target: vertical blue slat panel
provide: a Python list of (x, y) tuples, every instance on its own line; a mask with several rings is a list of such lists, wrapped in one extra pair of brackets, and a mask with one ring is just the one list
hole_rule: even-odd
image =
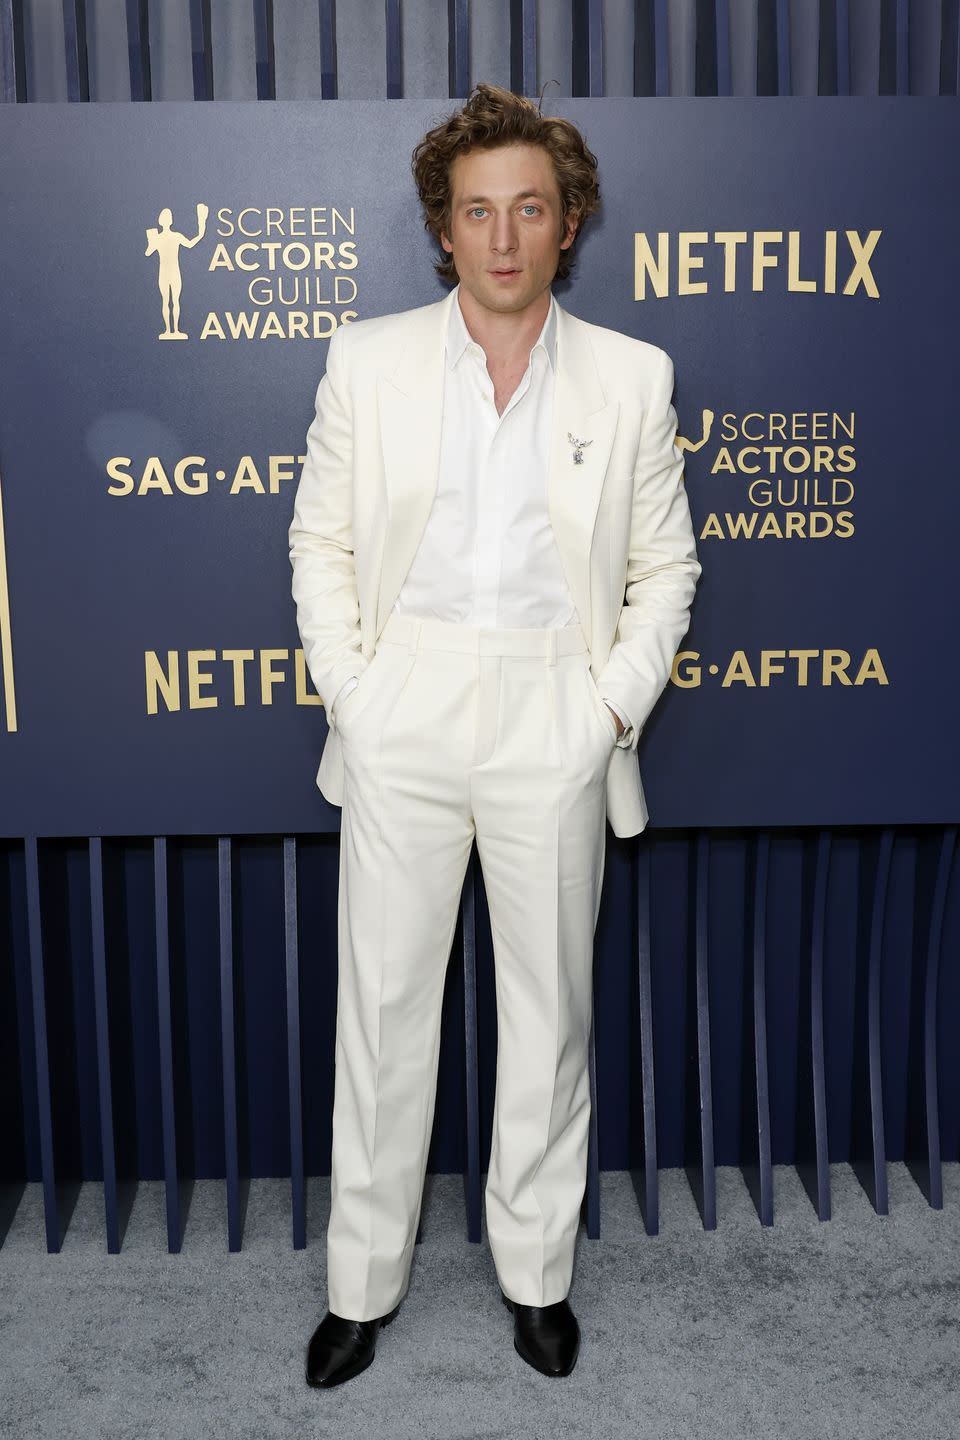
[(536, 0), (511, 0), (510, 9), (510, 84), (514, 92), (530, 97), (538, 93), (537, 74), (537, 17)]
[(715, 21), (716, 77), (716, 92), (718, 96), (730, 96), (732, 92), (732, 67), (731, 60), (729, 0), (715, 0)]
[(613, 98), (628, 97), (635, 95), (633, 68), (638, 16), (637, 0), (602, 0), (603, 54), (603, 88), (600, 95)]
[(655, 95), (661, 97), (671, 94), (670, 77), (670, 42), (668, 8), (668, 0), (654, 0), (654, 43), (655, 65)]
[(656, 88), (656, 47), (653, 41), (653, 0), (633, 0), (633, 95), (652, 95)]
[(764, 830), (754, 837), (750, 932), (752, 936), (752, 973), (753, 1037), (759, 1192), (754, 1198), (762, 1225), (773, 1225), (773, 1176), (771, 1158), (766, 985), (766, 948), (770, 836)]
[(632, 93), (636, 97), (653, 95), (656, 91), (655, 0), (634, 0), (634, 46), (633, 63), (634, 71)]
[(710, 838), (708, 832), (700, 831), (696, 835), (693, 903), (695, 940), (695, 991), (700, 1131), (700, 1173), (695, 1173), (696, 1193), (704, 1228), (711, 1231), (717, 1225), (713, 1119), (712, 1076), (710, 1030), (708, 943)]
[(830, 1178), (826, 1084), (824, 1028), (824, 962), (828, 889), (831, 848), (831, 834), (827, 829), (819, 833), (817, 846), (811, 928), (810, 1036), (816, 1163), (815, 1207), (820, 1221), (828, 1221), (831, 1216), (831, 1182)]
[(938, 1042), (939, 986), (943, 930), (950, 876), (957, 836), (957, 826), (947, 827), (941, 836), (936, 879), (932, 902), (926, 953), (923, 1060), (928, 1171), (928, 1201), (934, 1209), (943, 1209), (943, 1187), (940, 1126)]
[(234, 963), (234, 921), (232, 843), (226, 836), (218, 839), (218, 882), (221, 1026), (223, 1082), (225, 1171), (229, 1250), (234, 1253), (242, 1248), (243, 1217), (240, 1178), (237, 1085), (237, 1044)]
[(448, 0), (448, 80), (449, 98), (466, 98), (469, 92), (469, 15), (468, 0)]
[(486, 4), (473, 4), (469, 5), (471, 73), (478, 80), (485, 80), (511, 89), (512, 39), (511, 9), (510, 0), (487, 0)]
[(597, 1085), (595, 1039), (595, 1026), (592, 1022), (589, 1040), (588, 1061), (588, 1077), (591, 1100), (590, 1118), (588, 1136), (587, 1170), (585, 1192), (585, 1216), (587, 1238), (594, 1239), (600, 1238), (600, 1194), (598, 1144)]
[(110, 1036), (105, 933), (103, 865), (102, 839), (97, 835), (89, 839), (89, 856), (92, 954), (100, 1125), (101, 1159), (104, 1189), (105, 1218), (108, 1254), (119, 1253), (121, 1245), (120, 1224), (117, 1189), (116, 1154), (113, 1111), (113, 1093), (110, 1058)]
[(172, 1016), (172, 996), (169, 935), (169, 883), (167, 842), (166, 837), (156, 837), (154, 841), (154, 880), (161, 1111), (163, 1142), (167, 1239), (169, 1253), (180, 1253), (183, 1235), (183, 1218), (180, 1200), (180, 1181), (178, 1159)]
[[(915, 1156), (918, 1119), (917, 1091), (922, 1088), (922, 958), (917, 941), (919, 889), (927, 883), (928, 867), (921, 863), (920, 847), (915, 833), (906, 832), (895, 839), (885, 910), (883, 955), (881, 967), (881, 1062), (883, 1088), (885, 1147), (887, 1156), (901, 1163)], [(919, 1083), (913, 1085), (911, 1068)]]
[(878, 94), (889, 95), (896, 93), (897, 83), (897, 27), (896, 0), (880, 0), (880, 33)]
[(943, 0), (941, 24), (941, 32), (940, 95), (957, 96), (960, 91), (960, 0)]
[(940, 92), (940, 75), (942, 34), (947, 8), (946, 0), (917, 0), (909, 6), (907, 30), (907, 66), (909, 74), (909, 94), (913, 96), (937, 96)]
[(868, 1035), (871, 1127), (873, 1151), (872, 1186), (867, 1188), (877, 1213), (883, 1215), (888, 1213), (888, 1199), (883, 1097), (883, 1061), (881, 1037), (882, 961), (888, 883), (893, 850), (894, 832), (889, 826), (882, 831), (875, 875), (871, 909), (869, 946), (868, 995)]
[(668, 6), (667, 47), (668, 54), (669, 94), (682, 97), (695, 96), (697, 92), (697, 19), (696, 6), (699, 0), (672, 0)]
[(850, 78), (851, 94), (859, 96), (877, 96), (880, 92), (881, 15), (879, 6), (866, 11), (861, 7), (855, 11), (855, 19), (851, 19), (850, 38)]
[(461, 899), (464, 994), (466, 1129), (466, 1164), (464, 1183), (468, 1241), (479, 1244), (481, 1239), (481, 1187), (479, 1105), (479, 1062), (476, 949), (476, 851), (473, 847)]
[(34, 1046), (41, 1168), (47, 1250), (51, 1253), (59, 1252), (62, 1241), (55, 1172), (49, 1057), (48, 1053), (38, 841), (34, 835), (25, 838), (25, 864)]
[[(0, 1243), (2, 1247), (23, 1195), (39, 1146), (36, 1133), (36, 1069), (33, 1057), (29, 962), (23, 906), (15, 903), (14, 868), (20, 869), (21, 847), (0, 847), (0, 1030), (0, 1084), (3, 1088), (0, 1131), (4, 1145), (0, 1186)], [(18, 885), (15, 890), (23, 894), (26, 886)]]
[(214, 97), (212, 35), (210, 8), (210, 0), (189, 0), (194, 101), (212, 101)]
[[(25, 1178), (38, 1172), (40, 1163), (39, 1107), (33, 1019), (32, 985), (28, 919), (23, 906), (12, 905), (11, 920), (16, 929), (12, 936), (15, 992), (16, 1027), (19, 1041), (19, 1066), (22, 1107), (24, 1162), (23, 1174)], [(24, 843), (17, 852), (15, 869), (24, 877), (19, 892), (26, 896)], [(16, 892), (11, 872), (11, 901)]]
[(638, 946), (638, 978), (643, 1110), (644, 1178), (640, 1200), (646, 1233), (653, 1236), (659, 1233), (659, 1202), (657, 1144), (657, 1124), (652, 1003), (651, 956), (651, 847), (649, 840), (638, 846), (636, 903)]
[(585, 58), (586, 80), (586, 95), (591, 96), (602, 96), (604, 92), (603, 28), (601, 0), (586, 0), (586, 49)]
[[(693, 93), (698, 96), (715, 96), (719, 93), (718, 86), (717, 11), (719, 0), (696, 0), (694, 48), (695, 52)], [(729, 86), (729, 72), (727, 79)]]
[(845, 97), (851, 94), (850, 32), (849, 0), (835, 0), (836, 6), (835, 42), (836, 46), (836, 95)]
[(820, 0), (819, 9), (818, 44), (818, 65), (817, 94), (821, 96), (835, 96), (837, 92), (837, 0)]
[[(902, 875), (900, 890), (890, 902), (892, 910), (903, 909), (904, 891), (908, 886), (911, 896), (909, 917), (900, 914), (901, 949), (908, 962), (893, 978), (902, 987), (883, 1005), (887, 1044), (893, 1026), (900, 1026), (902, 1064), (887, 1067), (885, 1074), (887, 1095), (892, 1099), (896, 1118), (900, 1120), (899, 1144), (894, 1140), (896, 1158), (902, 1158), (924, 1197), (929, 1201), (931, 1173), (927, 1112), (929, 1098), (926, 1070), (928, 1039), (925, 1025), (930, 976), (930, 935), (932, 930), (936, 874), (932, 859), (932, 837), (927, 833), (911, 836), (902, 848), (911, 872), (905, 886)], [(942, 835), (935, 853), (942, 859)], [(932, 1037), (936, 1045), (936, 1025)]]
[(335, 0), (318, 0), (320, 45), (321, 81), (321, 98), (326, 99), (338, 99), (338, 77), (336, 31), (336, 11)]
[(780, 94), (779, 55), (779, 28), (777, 0), (758, 0), (757, 11), (756, 74), (756, 94), (761, 97)]
[(896, 76), (895, 91), (898, 96), (910, 95), (910, 57), (909, 36), (910, 0), (896, 0)]
[(69, 102), (88, 102), (90, 98), (89, 89), (89, 72), (87, 46), (85, 0), (63, 0), (63, 13), (67, 94)]
[[(761, 64), (760, 31), (762, 0), (753, 0), (752, 4), (735, 3), (731, 8), (728, 0), (726, 7), (726, 29), (721, 33), (718, 26), (718, 68), (720, 64), (720, 46), (725, 44), (729, 77), (729, 94), (738, 97), (752, 97), (757, 95)], [(770, 85), (775, 87), (775, 48), (772, 28), (765, 27), (764, 42), (767, 52), (765, 59), (771, 76)]]
[(306, 1204), (303, 1125), (299, 963), (299, 935), (297, 893), (297, 850), (295, 837), (285, 837), (283, 842), (286, 1002), (292, 1220), (293, 1249), (303, 1249), (306, 1245)]
[(789, 96), (793, 93), (791, 35), (790, 8), (790, 0), (776, 0), (776, 34), (778, 95)]
[[(791, 79), (792, 94), (796, 96), (816, 96), (820, 93), (822, 64), (821, 59), (822, 32), (821, 18), (824, 0), (803, 0), (788, 6)], [(833, 8), (831, 3), (829, 10), (832, 51)], [(781, 16), (782, 12), (778, 12), (778, 31)]]
[(273, 9), (272, 0), (254, 0), (254, 32), (257, 100), (276, 100), (276, 75)]
[(11, 103), (28, 100), (24, 56), (22, 0), (0, 0), (0, 103)]
[(150, 57), (149, 24), (149, 9), (148, 0), (125, 0), (131, 101), (148, 101), (152, 99), (152, 83)]
[[(543, 89), (545, 84), (556, 86), (555, 94), (573, 94), (574, 12), (570, 0), (565, 1), (549, 11), (549, 22), (537, 27), (537, 65), (538, 91)], [(547, 13), (542, 0), (537, 0), (538, 15)], [(552, 96), (548, 94), (545, 98), (545, 105)]]
[(403, 64), (401, 14), (400, 10), (401, 0), (385, 0), (386, 36), (386, 99), (398, 99), (403, 97)]

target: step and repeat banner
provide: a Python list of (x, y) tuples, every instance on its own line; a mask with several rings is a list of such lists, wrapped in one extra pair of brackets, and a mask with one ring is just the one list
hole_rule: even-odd
[[(459, 102), (39, 104), (0, 107), (0, 185), (4, 215), (0, 298), (0, 834), (26, 835), (295, 833), (336, 829), (340, 818), (314, 785), (327, 723), (303, 662), (290, 590), (287, 530), (328, 340), (338, 325), (441, 298), (409, 168), (415, 141)], [(586, 227), (573, 277), (554, 292), (573, 313), (663, 346), (675, 361), (679, 437), (703, 575), (673, 675), (638, 750), (653, 826), (956, 822), (960, 773), (954, 759), (959, 690), (951, 651), (960, 495), (956, 468), (959, 198), (951, 158), (960, 153), (958, 109), (941, 101), (885, 99), (569, 100), (550, 107), (579, 125), (600, 162), (602, 214)]]

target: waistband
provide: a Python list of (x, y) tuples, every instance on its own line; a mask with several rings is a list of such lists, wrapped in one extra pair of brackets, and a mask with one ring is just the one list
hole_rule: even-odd
[(539, 656), (552, 661), (559, 655), (584, 653), (588, 648), (582, 625), (578, 622), (560, 627), (521, 628), (481, 627), (398, 613), (394, 611), (388, 617), (380, 636), (381, 641), (407, 645), (411, 650), (426, 649), (496, 656)]

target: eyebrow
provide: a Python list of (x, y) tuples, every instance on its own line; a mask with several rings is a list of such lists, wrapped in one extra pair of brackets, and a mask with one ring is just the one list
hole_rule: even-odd
[[(546, 200), (547, 196), (535, 190), (527, 190), (517, 194), (512, 197), (513, 201), (530, 198)], [(483, 204), (489, 204), (489, 198), (484, 196), (470, 196), (459, 202), (464, 205)]]

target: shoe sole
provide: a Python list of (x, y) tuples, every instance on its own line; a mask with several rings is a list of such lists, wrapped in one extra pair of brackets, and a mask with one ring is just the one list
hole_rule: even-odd
[[(372, 1364), (375, 1357), (376, 1345), (366, 1360), (339, 1373), (334, 1380), (318, 1382), (311, 1380), (308, 1374), (305, 1381), (311, 1388), (324, 1389), (331, 1389), (356, 1377)], [(399, 1312), (402, 1302), (400, 1302), (389, 1314), (381, 1318), (379, 1329), (389, 1325)]]
[[(515, 1335), (514, 1340), (514, 1349), (526, 1363), (540, 1373), (551, 1379), (558, 1378), (564, 1378), (573, 1372), (579, 1354), (580, 1342), (578, 1337), (577, 1347), (570, 1365), (566, 1370), (558, 1371), (545, 1369), (539, 1365), (520, 1348)], [(501, 1289), (501, 1297), (504, 1304), (511, 1313), (515, 1314), (515, 1303), (507, 1297)]]

